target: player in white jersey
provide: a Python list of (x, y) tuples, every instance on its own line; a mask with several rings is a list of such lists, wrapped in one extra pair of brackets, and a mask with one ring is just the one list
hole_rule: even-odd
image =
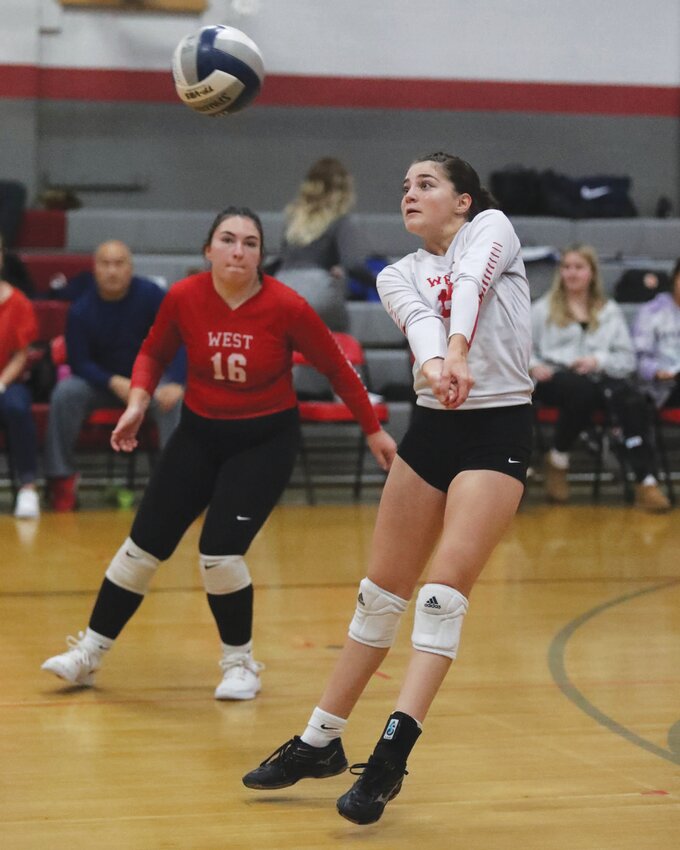
[(437, 152), (417, 159), (407, 171), (401, 208), (406, 229), (422, 238), (423, 248), (382, 271), (377, 284), (384, 305), (406, 335), (415, 358), (414, 375), (417, 403), (412, 421), (391, 467), (380, 503), (367, 575), (360, 584), (356, 609), (345, 644), (325, 690), (302, 735), (288, 741), (242, 780), (247, 787), (262, 789), (284, 788), (306, 777), (322, 778), (342, 772), (347, 765), (340, 738), (351, 710), (392, 645), (400, 619), (428, 562), (427, 580), (417, 595), (412, 636), (413, 651), (396, 705), (368, 762), (351, 768), (360, 778), (337, 802), (339, 814), (361, 825), (379, 820), (386, 803), (400, 792), (408, 758), (431, 704), (456, 654), (471, 589), (518, 508), (523, 491), (531, 448), (530, 299), (517, 237), (508, 219), (496, 209), (471, 165), (456, 157)]

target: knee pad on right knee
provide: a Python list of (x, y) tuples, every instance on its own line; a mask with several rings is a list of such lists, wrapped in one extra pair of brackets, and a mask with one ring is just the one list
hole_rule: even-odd
[(394, 641), (401, 617), (406, 609), (408, 601), (401, 598), (381, 588), (369, 579), (365, 578), (361, 580), (356, 609), (349, 628), (349, 636), (357, 642), (378, 648), (389, 648)]
[(463, 620), (468, 607), (468, 599), (457, 590), (447, 585), (432, 583), (424, 584), (418, 594), (415, 607), (414, 623), (412, 635), (412, 644), (415, 649), (455, 659), (459, 646)]
[(141, 595), (145, 595), (151, 580), (159, 564), (159, 559), (141, 549), (128, 537), (112, 560), (106, 572), (106, 578), (114, 584), (128, 591)]

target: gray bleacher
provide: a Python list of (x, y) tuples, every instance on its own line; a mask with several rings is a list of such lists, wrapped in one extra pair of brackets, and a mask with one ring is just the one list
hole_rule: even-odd
[[(650, 219), (646, 218), (569, 220), (556, 218), (512, 217), (513, 224), (524, 247), (529, 249), (540, 245), (546, 250), (553, 247), (556, 256), (560, 249), (576, 243), (589, 244), (597, 250), (601, 263), (601, 269), (605, 290), (611, 295), (618, 280), (627, 269), (636, 268), (670, 272), (680, 252), (680, 219)], [(543, 259), (535, 262), (526, 262), (527, 276), (530, 284), (532, 300), (538, 298), (550, 287), (556, 268), (556, 259)]]
[[(107, 238), (119, 238), (128, 244), (135, 255), (136, 268), (140, 273), (163, 276), (169, 284), (186, 274), (187, 269), (202, 266), (201, 248), (214, 216), (212, 211), (129, 210), (80, 208), (67, 213), (67, 250), (71, 252), (90, 252), (93, 246)], [(556, 253), (565, 246), (578, 242), (592, 244), (600, 255), (605, 283), (609, 292), (626, 267), (640, 267), (670, 270), (676, 257), (680, 255), (680, 219), (654, 219), (648, 218), (571, 220), (558, 218), (514, 216), (512, 222), (527, 253), (537, 247)], [(416, 249), (420, 243), (417, 238), (405, 231), (399, 214), (357, 213), (356, 217), (369, 252), (393, 259)], [(533, 298), (539, 297), (549, 286), (554, 273), (554, 260), (543, 259), (526, 263)], [(276, 211), (261, 212), (267, 252), (275, 252), (280, 244), (283, 227), (283, 213)]]
[[(670, 271), (680, 252), (680, 219), (653, 219), (649, 218), (573, 220), (559, 218), (514, 216), (511, 220), (525, 249), (527, 273), (533, 299), (543, 294), (552, 283), (559, 249), (578, 242), (594, 245), (598, 252), (606, 289), (610, 293), (626, 268), (640, 268)], [(203, 267), (202, 245), (214, 216), (213, 211), (128, 210), (82, 208), (67, 213), (67, 251), (90, 252), (93, 246), (107, 238), (120, 238), (130, 246), (135, 256), (135, 266), (138, 273), (164, 277), (169, 285), (187, 274), (188, 270)], [(365, 347), (370, 391), (390, 397), (407, 393), (411, 383), (410, 356), (404, 338), (378, 302), (348, 302), (349, 330)], [(357, 213), (356, 218), (369, 252), (392, 260), (416, 249), (420, 241), (404, 230), (400, 214)], [(278, 211), (260, 211), (268, 253), (276, 253), (283, 231), (283, 214)], [(398, 439), (406, 428), (411, 406), (409, 401), (389, 401), (392, 417), (390, 429)], [(628, 310), (626, 314), (631, 321), (635, 310)]]

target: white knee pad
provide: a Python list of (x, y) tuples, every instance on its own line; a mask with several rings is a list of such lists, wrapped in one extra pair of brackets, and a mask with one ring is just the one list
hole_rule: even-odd
[(445, 656), (452, 659), (456, 658), (463, 620), (469, 604), (467, 598), (452, 587), (442, 584), (428, 583), (423, 586), (418, 594), (416, 602), (412, 638), (413, 647), (422, 651)]
[(243, 589), (251, 584), (251, 577), (247, 565), (241, 555), (213, 556), (200, 554), (200, 570), (202, 579), (206, 592), (213, 595), (223, 595), (236, 592)]
[(151, 580), (159, 564), (159, 560), (139, 547), (128, 537), (112, 560), (105, 575), (112, 583), (122, 588), (144, 596)]
[(369, 579), (365, 577), (360, 583), (355, 614), (349, 626), (349, 636), (356, 641), (377, 648), (387, 648), (392, 646), (401, 617), (409, 602), (381, 588)]

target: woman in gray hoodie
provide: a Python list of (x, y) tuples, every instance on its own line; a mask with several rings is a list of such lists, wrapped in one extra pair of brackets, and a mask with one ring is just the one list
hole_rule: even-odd
[(564, 250), (551, 290), (532, 306), (533, 346), (530, 373), (535, 382), (534, 399), (559, 409), (553, 443), (545, 458), (545, 484), (548, 498), (556, 502), (566, 502), (569, 497), (568, 479), (569, 451), (581, 432), (590, 426), (594, 411), (604, 410), (621, 432), (626, 461), (635, 475), (635, 505), (643, 510), (661, 512), (670, 509), (670, 503), (660, 489), (655, 476), (656, 465), (651, 441), (651, 412), (646, 397), (632, 381), (636, 368), (636, 357), (626, 320), (619, 306), (605, 296), (595, 249), (585, 245), (575, 245)]

